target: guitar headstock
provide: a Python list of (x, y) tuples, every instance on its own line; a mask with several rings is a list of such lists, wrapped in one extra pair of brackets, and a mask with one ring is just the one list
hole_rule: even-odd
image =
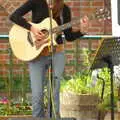
[(106, 8), (97, 10), (96, 11), (94, 15), (94, 18), (98, 19), (99, 21), (106, 20), (110, 20), (111, 18), (111, 13), (109, 9)]

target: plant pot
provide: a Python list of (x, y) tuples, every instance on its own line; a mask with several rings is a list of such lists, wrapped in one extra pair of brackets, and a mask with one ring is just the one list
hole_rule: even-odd
[(79, 95), (64, 93), (62, 93), (60, 97), (60, 103), (61, 101), (60, 107), (61, 117), (70, 117), (84, 119), (96, 119), (98, 116), (97, 104), (99, 103), (99, 97), (97, 95), (93, 95), (85, 94)]

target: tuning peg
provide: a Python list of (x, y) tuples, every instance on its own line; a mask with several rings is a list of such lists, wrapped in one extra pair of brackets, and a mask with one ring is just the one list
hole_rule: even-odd
[(104, 9), (102, 7), (99, 11), (102, 13), (103, 11), (104, 13)]
[(108, 19), (107, 18), (103, 18), (104, 21)]
[(109, 20), (112, 18), (110, 16), (106, 18)]
[(99, 23), (100, 22), (104, 19), (98, 19)]

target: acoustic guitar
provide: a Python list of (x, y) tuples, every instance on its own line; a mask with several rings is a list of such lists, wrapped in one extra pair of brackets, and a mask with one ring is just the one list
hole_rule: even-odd
[[(54, 19), (52, 19), (52, 31), (50, 28), (50, 17), (46, 18), (41, 22), (37, 24), (30, 22), (30, 24), (34, 24), (34, 26), (35, 26), (41, 30), (45, 35), (45, 40), (41, 41), (38, 48), (35, 43), (36, 40), (33, 34), (33, 33), (26, 29), (18, 25), (14, 24), (11, 29), (9, 33), (9, 42), (12, 50), (15, 56), (19, 59), (23, 61), (30, 61), (34, 59), (40, 55), (44, 48), (51, 45), (51, 37), (50, 33), (52, 32), (52, 44), (56, 46), (57, 44), (55, 40), (56, 40), (56, 33), (58, 33), (66, 29), (71, 27), (76, 24), (80, 23), (80, 18), (75, 19), (68, 23), (64, 24), (60, 26), (58, 26), (58, 25)], [(108, 18), (109, 16), (109, 11), (105, 10), (100, 10), (96, 12), (94, 13), (96, 14), (91, 15), (91, 18), (99, 18), (97, 19)]]

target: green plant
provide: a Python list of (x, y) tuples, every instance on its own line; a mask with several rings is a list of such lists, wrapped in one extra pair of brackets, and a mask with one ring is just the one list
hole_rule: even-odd
[(61, 92), (68, 91), (66, 92), (71, 92), (75, 94), (85, 94), (89, 93), (90, 88), (90, 84), (92, 80), (91, 77), (91, 71), (89, 71), (90, 64), (91, 62), (90, 63), (91, 59), (90, 60), (91, 51), (89, 49), (85, 48), (83, 48), (82, 50), (81, 48), (81, 53), (83, 57), (84, 61), (82, 62), (82, 66), (85, 68), (83, 69), (79, 72), (74, 74), (75, 75), (70, 76), (69, 79), (66, 80), (66, 78), (61, 81)]
[(66, 80), (62, 80), (61, 83), (61, 92), (66, 92), (64, 91), (71, 92), (77, 94), (85, 94), (89, 93), (90, 87), (91, 78), (90, 73), (84, 71), (82, 72), (77, 73), (70, 78), (72, 79)]
[[(111, 97), (111, 85), (110, 72), (108, 68), (104, 68), (100, 70), (102, 71), (100, 72), (99, 72), (98, 76), (99, 76), (96, 84), (92, 89), (92, 91), (97, 92), (101, 99), (101, 101), (98, 105), (98, 109), (103, 111), (107, 111), (111, 109), (111, 99), (110, 101)], [(117, 87), (114, 83), (114, 106), (116, 110), (116, 108), (118, 99), (117, 88)], [(102, 93), (101, 95), (102, 90), (101, 92), (103, 85), (103, 79), (105, 83), (104, 90), (103, 98), (101, 98), (102, 96), (101, 97)]]

